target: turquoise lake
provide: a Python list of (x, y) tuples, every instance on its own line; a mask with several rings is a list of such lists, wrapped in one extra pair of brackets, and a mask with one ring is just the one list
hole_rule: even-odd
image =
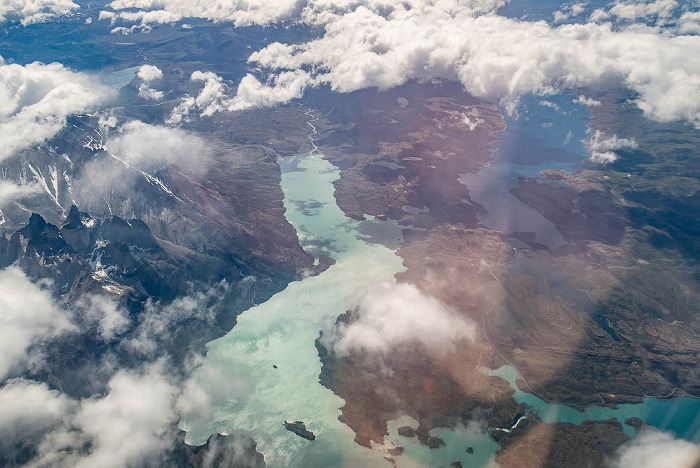
[[(192, 401), (191, 405), (184, 405), (180, 427), (186, 431), (188, 444), (203, 444), (212, 433), (244, 432), (255, 440), (269, 467), (332, 467), (389, 466), (387, 450), (398, 445), (405, 448), (404, 454), (395, 458), (398, 467), (448, 466), (459, 459), (465, 467), (496, 467), (493, 457), (498, 446), (489, 436), (488, 429), (475, 423), (452, 429), (434, 429), (431, 434), (443, 438), (447, 445), (433, 450), (397, 433), (397, 428), (403, 425), (418, 426), (408, 415), (389, 422), (389, 434), (383, 446), (370, 449), (355, 444), (353, 431), (337, 419), (344, 401), (319, 383), (321, 364), (315, 344), (320, 332), (341, 314), (357, 305), (370, 284), (395, 281), (394, 275), (405, 267), (394, 251), (401, 237), (400, 226), (371, 219), (361, 222), (347, 218), (335, 203), (333, 182), (339, 177), (339, 170), (314, 151), (310, 154), (280, 159), (286, 216), (298, 233), (302, 247), (316, 256), (329, 254), (337, 263), (322, 273), (293, 283), (269, 300), (241, 314), (235, 327), (225, 336), (208, 344), (208, 352), (203, 364), (195, 371), (185, 388)], [(516, 390), (515, 401), (529, 404), (546, 422), (567, 422), (578, 424), (587, 419), (625, 419), (636, 415), (657, 427), (674, 431), (680, 436), (696, 441), (699, 428), (700, 401), (688, 398), (669, 400), (646, 399), (642, 405), (622, 405), (617, 409), (590, 407), (583, 412), (566, 406), (546, 403), (535, 396)], [(308, 430), (314, 432), (317, 440), (307, 441), (286, 430), (283, 422), (303, 420)], [(517, 373), (511, 366), (494, 371), (482, 368), (483, 373), (504, 378), (515, 388)], [(474, 454), (466, 454), (465, 447), (473, 447)], [(625, 430), (632, 436), (635, 430), (625, 425)]]

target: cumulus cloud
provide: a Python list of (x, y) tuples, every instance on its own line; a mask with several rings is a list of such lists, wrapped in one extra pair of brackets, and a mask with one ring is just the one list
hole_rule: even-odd
[(141, 80), (141, 84), (139, 86), (139, 97), (151, 100), (161, 100), (164, 96), (164, 92), (156, 90), (151, 87), (150, 83), (162, 79), (164, 73), (158, 67), (151, 65), (142, 65), (137, 72), (137, 77)]
[[(153, 186), (159, 189), (172, 199), (181, 200), (169, 185), (174, 171), (194, 177), (203, 177), (213, 160), (213, 146), (195, 133), (161, 125), (152, 125), (139, 121), (130, 121), (120, 126), (103, 128), (108, 133), (104, 146), (106, 153), (81, 166), (79, 175), (74, 182), (74, 186), (80, 188), (76, 193), (76, 201), (87, 209), (104, 209), (105, 203), (118, 205), (126, 200), (142, 196), (139, 191), (135, 195), (136, 183), (144, 178)], [(127, 209), (125, 216), (132, 216)]]
[(700, 462), (700, 446), (684, 440), (676, 439), (669, 434), (654, 430), (647, 430), (636, 437), (629, 443), (621, 447), (613, 468), (696, 468)]
[(197, 110), (200, 116), (210, 116), (217, 112), (225, 110), (228, 106), (229, 98), (227, 94), (228, 88), (222, 77), (212, 72), (196, 71), (191, 74), (190, 81), (203, 83), (203, 86), (196, 98), (189, 95), (187, 95), (180, 99), (180, 103), (173, 109), (170, 116), (165, 122), (170, 125), (176, 125), (189, 120), (189, 116), (193, 111)]
[[(33, 458), (24, 466), (38, 468), (68, 468), (144, 466), (163, 466), (163, 458), (177, 442), (176, 424), (181, 410), (191, 410), (208, 417), (215, 404), (229, 397), (231, 389), (243, 395), (252, 388), (249, 381), (234, 374), (234, 368), (227, 372), (217, 371), (206, 380), (220, 383), (221, 392), (206, 394), (199, 385), (200, 379), (190, 379), (184, 384), (172, 375), (174, 371), (165, 357), (137, 369), (117, 371), (110, 377), (103, 394), (81, 399), (72, 398), (41, 383), (23, 379), (13, 379), (0, 386), (0, 465), (4, 458), (20, 452)], [(230, 286), (223, 283), (214, 288), (187, 296), (166, 305), (154, 303), (147, 307), (142, 329), (131, 342), (121, 341), (128, 347), (138, 341), (143, 345), (172, 336), (172, 329), (184, 321), (211, 315), (210, 304)], [(240, 461), (251, 450), (236, 443), (231, 447), (228, 443), (208, 450), (209, 465), (223, 455)], [(103, 297), (93, 296), (82, 308), (112, 309), (117, 305)], [(198, 366), (204, 358), (194, 355), (194, 363), (185, 364), (185, 370)], [(99, 318), (114, 317), (116, 313), (98, 313)], [(203, 367), (196, 370), (200, 375), (211, 370)], [(0, 276), (0, 286), (7, 283)], [(102, 299), (108, 304), (99, 304)]]
[[(187, 0), (116, 0), (109, 4), (110, 8), (118, 11), (117, 17), (126, 21), (139, 21), (145, 24), (152, 23), (168, 23), (175, 22), (181, 19), (191, 17), (203, 18), (216, 21), (231, 21), (237, 26), (246, 26), (254, 24), (266, 25), (283, 18), (288, 17), (300, 10), (304, 2), (300, 0), (278, 0), (273, 2), (262, 0), (201, 0), (194, 2)], [(126, 9), (137, 9), (137, 11), (120, 11)]]
[(615, 151), (626, 149), (632, 149), (638, 146), (634, 139), (620, 138), (616, 135), (608, 136), (597, 130), (590, 134), (589, 138), (584, 141), (591, 155), (590, 160), (591, 162), (604, 164), (611, 163), (617, 160), (618, 156)]
[(349, 324), (340, 323), (337, 330), (328, 339), (336, 353), (342, 356), (357, 351), (387, 353), (399, 344), (409, 342), (420, 342), (433, 352), (442, 353), (449, 351), (457, 340), (473, 340), (476, 335), (476, 326), (470, 321), (457, 315), (438, 300), (425, 295), (413, 285), (391, 283), (387, 282), (371, 287), (362, 299), (357, 310), (357, 319)]
[(677, 29), (680, 34), (691, 34), (696, 35), (700, 34), (700, 11), (689, 11), (682, 14), (677, 22)]
[(191, 81), (204, 83), (204, 86), (198, 95), (195, 100), (195, 104), (201, 111), (201, 115), (210, 116), (216, 112), (221, 110), (225, 107), (226, 93), (226, 87), (221, 77), (212, 72), (195, 71), (191, 76)]
[(53, 337), (74, 329), (67, 313), (56, 305), (46, 285), (41, 283), (33, 283), (17, 266), (11, 266), (0, 271), (0, 324), (0, 381), (4, 380), (13, 367), (18, 365), (27, 358), (27, 349), (38, 340)]
[(293, 99), (301, 97), (305, 89), (310, 83), (310, 76), (307, 72), (301, 71), (284, 72), (274, 76), (267, 82), (262, 82), (249, 73), (239, 81), (236, 93), (232, 95), (229, 87), (224, 81), (222, 77), (212, 72), (195, 71), (191, 76), (191, 81), (203, 83), (203, 87), (196, 97), (185, 95), (172, 111), (166, 123), (170, 125), (176, 125), (189, 120), (189, 116), (196, 111), (200, 117), (207, 117), (222, 111), (238, 111), (256, 107), (267, 107), (287, 103)]
[(79, 5), (70, 0), (0, 0), (0, 24), (9, 21), (18, 21), (23, 25), (44, 22), (51, 20), (59, 16), (67, 15), (79, 9)]
[(0, 142), (0, 160), (7, 158), (18, 150), (44, 141), (52, 137), (66, 125), (66, 118), (71, 114), (89, 111), (111, 95), (111, 90), (103, 85), (94, 77), (82, 73), (74, 72), (57, 63), (46, 64), (35, 62), (24, 66), (17, 64), (7, 64), (0, 56)]
[(654, 0), (650, 1), (628, 0), (615, 0), (608, 9), (598, 9), (593, 12), (592, 19), (597, 21), (604, 20), (614, 17), (618, 19), (630, 21), (641, 19), (647, 19), (652, 17), (665, 18), (671, 17), (680, 4), (675, 0)]
[(162, 79), (164, 73), (158, 67), (151, 65), (144, 65), (139, 68), (137, 75), (138, 78), (145, 82), (150, 82)]
[(199, 358), (194, 364), (198, 366), (182, 387), (182, 391), (175, 404), (181, 414), (186, 415), (187, 423), (196, 427), (200, 424), (206, 424), (213, 416), (217, 408), (223, 404), (234, 395), (245, 399), (253, 390), (253, 385), (249, 377), (245, 375), (236, 374), (236, 369), (203, 365), (203, 358)]
[(599, 101), (592, 98), (587, 97), (583, 95), (580, 95), (572, 101), (575, 103), (588, 107), (593, 107), (600, 106), (602, 103)]
[(236, 95), (229, 103), (228, 107), (231, 111), (248, 109), (252, 107), (271, 106), (288, 102), (294, 99), (301, 97), (305, 88), (314, 83), (310, 74), (302, 70), (297, 70), (280, 73), (271, 78), (268, 83), (262, 83), (253, 76), (249, 74), (244, 77), (239, 84)]
[(585, 11), (585, 4), (583, 3), (566, 4), (559, 10), (558, 10), (553, 13), (554, 23), (560, 23), (569, 20), (569, 18), (578, 16)]
[(188, 94), (180, 99), (179, 103), (173, 108), (169, 117), (165, 121), (166, 125), (176, 126), (186, 122), (190, 121), (189, 115), (195, 107), (196, 103), (196, 99)]
[(156, 90), (151, 87), (145, 83), (139, 84), (139, 97), (149, 100), (161, 100), (164, 96), (164, 92)]

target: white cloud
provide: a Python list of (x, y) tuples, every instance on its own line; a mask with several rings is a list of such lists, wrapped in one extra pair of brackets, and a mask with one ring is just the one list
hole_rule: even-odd
[(98, 17), (98, 21), (108, 20), (113, 24), (116, 20), (117, 16), (116, 13), (108, 11), (99, 11)]
[(223, 369), (213, 366), (203, 365), (203, 358), (199, 358), (194, 364), (195, 368), (191, 376), (183, 385), (181, 394), (175, 404), (180, 413), (187, 416), (187, 422), (196, 426), (200, 423), (206, 424), (213, 416), (217, 408), (224, 404), (233, 394), (243, 399), (253, 391), (253, 384), (247, 375), (236, 374), (236, 369), (232, 368)]
[(196, 98), (186, 95), (185, 97), (181, 98), (179, 103), (173, 108), (169, 117), (164, 121), (168, 125), (180, 125), (181, 123), (189, 121), (189, 116), (191, 112), (195, 107), (196, 103)]
[(149, 100), (161, 100), (164, 96), (164, 92), (153, 89), (148, 84), (142, 83), (139, 87), (139, 97)]
[(117, 134), (113, 134), (107, 141), (108, 151), (130, 166), (133, 166), (145, 171), (157, 169), (169, 164), (176, 164), (186, 169), (197, 171), (203, 170), (211, 160), (211, 151), (207, 142), (195, 134), (179, 129), (162, 126), (151, 125), (140, 121), (130, 121), (122, 126)]
[(563, 145), (567, 145), (570, 144), (574, 137), (574, 135), (572, 131), (568, 131), (563, 142)]
[(140, 22), (142, 26), (153, 24), (166, 24), (175, 22), (182, 18), (179, 14), (167, 11), (157, 10), (153, 10), (151, 11), (145, 11), (123, 12), (116, 13), (113, 18), (113, 22), (119, 19), (129, 22)]
[(598, 8), (590, 15), (589, 20), (597, 22), (608, 21), (621, 25), (633, 27), (641, 25), (655, 28), (658, 33), (670, 36), (688, 34), (694, 35), (700, 33), (698, 26), (698, 19), (697, 2), (693, 1), (663, 0), (616, 0), (604, 8)]
[(696, 468), (700, 462), (700, 446), (683, 440), (676, 439), (669, 434), (653, 430), (646, 430), (637, 436), (629, 443), (621, 447), (614, 468)]
[(559, 105), (553, 102), (547, 100), (543, 100), (538, 103), (544, 107), (548, 107), (552, 109), (557, 112), (558, 112), (562, 111)]
[(273, 106), (278, 104), (285, 103), (302, 96), (304, 89), (308, 86), (314, 84), (310, 74), (302, 70), (282, 72), (271, 78), (270, 83), (266, 84), (262, 83), (253, 76), (249, 74), (244, 77), (239, 84), (236, 95), (230, 102), (228, 108), (233, 111), (263, 106)]
[(190, 113), (197, 109), (200, 116), (210, 116), (217, 112), (225, 110), (228, 106), (230, 99), (227, 95), (228, 89), (222, 77), (212, 72), (196, 71), (191, 74), (190, 80), (194, 82), (201, 82), (205, 84), (196, 98), (191, 96), (187, 95), (180, 99), (180, 103), (173, 109), (170, 116), (165, 122), (170, 125), (176, 125), (188, 120)]
[(151, 65), (144, 65), (139, 68), (137, 75), (138, 78), (145, 82), (149, 82), (156, 81), (162, 79), (164, 73), (158, 67)]
[(20, 379), (11, 379), (0, 390), (0, 447), (10, 451), (14, 444), (36, 437), (60, 423), (67, 413), (74, 409), (75, 403), (69, 398), (54, 390), (50, 390), (46, 384)]
[(188, 116), (196, 109), (200, 117), (206, 117), (222, 111), (238, 111), (256, 107), (267, 107), (285, 103), (302, 96), (305, 88), (310, 85), (311, 79), (307, 72), (301, 71), (282, 72), (270, 78), (269, 83), (263, 83), (249, 73), (240, 81), (235, 95), (231, 96), (228, 85), (224, 81), (222, 77), (212, 72), (195, 71), (191, 77), (191, 81), (205, 83), (196, 98), (188, 95), (181, 98), (180, 102), (172, 111), (170, 116), (165, 122), (170, 125), (176, 125), (188, 120)]
[[(347, 92), (369, 87), (390, 88), (411, 80), (447, 79), (461, 82), (470, 93), (478, 97), (500, 100), (509, 112), (514, 112), (520, 96), (529, 93), (626, 86), (639, 94), (638, 105), (649, 117), (663, 121), (683, 119), (700, 127), (700, 36), (677, 36), (682, 29), (661, 31), (657, 28), (636, 24), (614, 28), (610, 23), (563, 24), (555, 27), (543, 21), (531, 22), (499, 16), (496, 10), (506, 2), (494, 0), (445, 1), (411, 0), (392, 2), (385, 0), (314, 0), (281, 2), (225, 2), (218, 0), (191, 2), (180, 0), (119, 0), (112, 3), (114, 9), (133, 8), (177, 13), (181, 15), (237, 22), (238, 15), (259, 16), (266, 22), (294, 19), (323, 29), (322, 37), (300, 44), (271, 44), (249, 56), (249, 62), (260, 66), (269, 74), (262, 80), (248, 75), (239, 84), (237, 96), (224, 108), (235, 110), (262, 105), (275, 105), (299, 97), (305, 88), (326, 84), (336, 91)], [(598, 20), (613, 14), (632, 16), (642, 13), (665, 17), (673, 10), (676, 0), (657, 0), (653, 2), (616, 2), (609, 10), (598, 10)], [(582, 4), (575, 3), (565, 7), (565, 15), (573, 16), (582, 14)], [(690, 31), (697, 25), (688, 15), (685, 30)], [(184, 114), (178, 110), (171, 121), (182, 120)]]
[(593, 107), (600, 106), (602, 103), (599, 101), (592, 98), (589, 98), (583, 95), (580, 95), (572, 101), (575, 103), (588, 107)]
[(42, 188), (40, 184), (36, 182), (32, 182), (24, 183), (19, 185), (9, 180), (0, 180), (0, 226), (6, 222), (5, 213), (1, 210), (12, 203), (42, 192)]
[(195, 318), (213, 324), (215, 320), (215, 312), (212, 306), (213, 301), (224, 296), (231, 286), (225, 281), (221, 281), (216, 285), (208, 289), (180, 297), (167, 304), (149, 301), (140, 315), (140, 322), (136, 331), (130, 339), (121, 343), (126, 349), (146, 355), (151, 355), (157, 351), (158, 342), (167, 339), (172, 334), (172, 330), (177, 329), (181, 323)]
[(44, 64), (36, 62), (24, 66), (16, 64), (6, 64), (0, 56), (0, 142), (0, 160), (7, 158), (16, 151), (44, 141), (52, 137), (66, 125), (66, 118), (71, 114), (85, 112), (92, 109), (110, 96), (112, 91), (103, 85), (94, 77), (69, 70), (58, 63)]
[(442, 353), (449, 351), (457, 340), (473, 340), (477, 334), (475, 324), (464, 317), (460, 317), (435, 298), (425, 296), (415, 285), (388, 283), (372, 286), (359, 303), (357, 320), (348, 325), (340, 323), (334, 335), (327, 337), (331, 346), (341, 356), (356, 351), (387, 353), (395, 346), (407, 342), (420, 342), (433, 352)]
[(601, 132), (596, 130), (590, 134), (589, 138), (584, 141), (591, 155), (590, 160), (591, 162), (604, 164), (611, 163), (617, 160), (618, 156), (614, 151), (625, 149), (637, 148), (637, 144), (634, 139), (620, 138), (616, 135), (610, 136), (606, 136)]
[(4, 380), (12, 368), (18, 365), (27, 358), (27, 351), (30, 345), (41, 339), (53, 337), (74, 329), (65, 311), (56, 306), (49, 290), (40, 283), (36, 284), (31, 282), (20, 268), (11, 266), (0, 271), (0, 332), (0, 381)]
[[(159, 125), (152, 125), (139, 121), (130, 121), (118, 127), (102, 129), (109, 132), (104, 145), (106, 154), (92, 160), (81, 167), (79, 176), (74, 182), (74, 186), (81, 189), (76, 195), (76, 201), (87, 209), (91, 206), (103, 209), (105, 200), (111, 200), (118, 205), (122, 201), (133, 197), (136, 182), (142, 178), (174, 199), (180, 200), (176, 188), (168, 185), (172, 180), (167, 170), (176, 167), (177, 171), (196, 178), (203, 177), (213, 161), (213, 145), (195, 133), (176, 128)], [(114, 119), (110, 119), (104, 122), (111, 125)]]
[(0, 180), (0, 207), (4, 206), (10, 202), (41, 192), (42, 190), (41, 186), (37, 183), (32, 182), (22, 185), (18, 185), (11, 181), (7, 180)]
[(641, 1), (622, 1), (618, 0), (613, 3), (607, 14), (626, 20), (633, 20), (652, 17), (653, 16), (664, 18), (671, 17), (679, 3), (675, 0), (654, 0), (649, 2)]
[(96, 323), (98, 332), (104, 341), (110, 341), (127, 329), (129, 324), (128, 312), (112, 297), (101, 295), (90, 294), (82, 296), (76, 305), (76, 311), (85, 319), (89, 322)]
[(700, 11), (690, 12), (690, 11), (682, 14), (679, 19), (677, 23), (678, 32), (681, 34), (692, 34), (696, 35), (700, 34)]
[(169, 442), (165, 436), (168, 424), (176, 419), (173, 404), (177, 389), (162, 375), (162, 363), (149, 367), (142, 375), (123, 371), (115, 375), (108, 384), (109, 393), (103, 398), (85, 401), (75, 419), (75, 425), (87, 436), (93, 440), (94, 447), (91, 454), (76, 463), (75, 468), (100, 466), (105, 468), (129, 466), (150, 456), (157, 455), (167, 448)]
[[(22, 380), (11, 381), (0, 390), (0, 432), (12, 430), (14, 423), (21, 418), (20, 411), (26, 411), (27, 417), (37, 419), (36, 428), (42, 428), (48, 431), (41, 435), (37, 456), (28, 463), (27, 467), (87, 468), (97, 466), (108, 468), (143, 465), (144, 461), (153, 460), (171, 446), (173, 440), (170, 428), (177, 418), (174, 408), (177, 389), (164, 374), (163, 362), (159, 361), (140, 371), (120, 371), (109, 380), (106, 395), (98, 398), (90, 398), (79, 401), (70, 399), (60, 393), (50, 390), (43, 384)], [(18, 407), (5, 411), (5, 407), (11, 405), (14, 398)], [(26, 395), (19, 395), (22, 390)]]
[(289, 16), (298, 11), (305, 2), (301, 0), (278, 0), (274, 1), (256, 0), (201, 0), (194, 2), (187, 0), (115, 0), (108, 5), (114, 10), (137, 9), (142, 11), (119, 11), (116, 16), (127, 21), (140, 21), (145, 24), (150, 23), (172, 23), (184, 18), (195, 17), (218, 21), (231, 21), (237, 26), (245, 26), (253, 24), (266, 25)]
[(158, 67), (151, 65), (143, 65), (138, 69), (137, 76), (142, 82), (139, 86), (139, 97), (150, 100), (161, 100), (164, 96), (164, 92), (153, 89), (150, 85), (150, 83), (162, 79), (164, 73)]
[(219, 111), (223, 110), (226, 105), (226, 86), (220, 76), (212, 72), (195, 71), (191, 76), (191, 81), (196, 82), (203, 82), (204, 86), (195, 100), (195, 104), (201, 111), (201, 115), (206, 116), (210, 116)]
[(24, 25), (49, 21), (59, 16), (67, 15), (78, 9), (79, 5), (70, 0), (0, 0), (0, 23), (11, 21), (18, 21)]
[(343, 93), (367, 87), (390, 88), (411, 79), (428, 80), (437, 78), (461, 81), (467, 90), (475, 96), (510, 102), (527, 93), (587, 87), (626, 85), (640, 94), (637, 104), (651, 117), (665, 121), (683, 118), (700, 126), (700, 37), (689, 36), (671, 37), (660, 35), (651, 28), (613, 30), (610, 24), (569, 24), (553, 27), (545, 22), (524, 22), (491, 14), (480, 15), (455, 1), (433, 3), (421, 0), (413, 0), (408, 7), (398, 6), (388, 15), (371, 5), (360, 6), (351, 11), (329, 16), (323, 37), (303, 44), (288, 45), (275, 43), (251, 55), (250, 61), (280, 74), (295, 70), (316, 70), (309, 76), (307, 85), (325, 83)]
[(561, 9), (554, 12), (553, 14), (554, 22), (557, 23), (561, 23), (567, 21), (569, 18), (578, 16), (585, 11), (585, 3), (575, 3), (573, 4), (564, 5)]

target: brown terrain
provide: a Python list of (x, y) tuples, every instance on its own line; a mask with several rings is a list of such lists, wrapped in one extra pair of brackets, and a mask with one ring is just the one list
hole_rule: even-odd
[(502, 446), (495, 459), (501, 468), (535, 467), (540, 468), (597, 468), (605, 466), (609, 459), (613, 458), (617, 449), (629, 439), (623, 432), (621, 424), (615, 420), (607, 421), (587, 421), (579, 426), (566, 423), (547, 424), (534, 417), (526, 420), (510, 433), (498, 431), (493, 436)]
[[(620, 163), (603, 170), (597, 167), (571, 174), (546, 170), (542, 177), (518, 180), (511, 194), (554, 223), (568, 244), (555, 251), (532, 241), (531, 233), (509, 233), (480, 228), (477, 215), (485, 209), (470, 199), (468, 189), (456, 182), (460, 173), (475, 172), (490, 161), (503, 119), (493, 107), (453, 91), (412, 87), (382, 93), (386, 102), (374, 103), (370, 91), (354, 100), (360, 108), (349, 110), (340, 105), (324, 113), (318, 123), (321, 152), (342, 169), (335, 195), (341, 208), (354, 219), (369, 215), (396, 220), (407, 227), (399, 253), (407, 270), (397, 275), (397, 281), (411, 283), (479, 326), (480, 334), (474, 342), (460, 342), (446, 358), (436, 358), (418, 344), (401, 346), (379, 360), (366, 355), (337, 356), (319, 345), (323, 366), (321, 381), (346, 401), (340, 418), (355, 431), (360, 445), (384, 439), (387, 421), (405, 413), (420, 421), (419, 438), (428, 444), (428, 430), (480, 417), (495, 427), (509, 427), (525, 409), (516, 406), (502, 380), (483, 377), (476, 369), (511, 364), (521, 373), (520, 387), (547, 400), (581, 406), (639, 401), (644, 396), (700, 395), (700, 319), (697, 268), (697, 177), (688, 176), (677, 154), (689, 156), (680, 143), (675, 153), (667, 150), (669, 136), (684, 129), (644, 130), (633, 136), (649, 154), (622, 154)], [(547, 425), (532, 419), (512, 434), (497, 436), (503, 447), (497, 459), (502, 466), (523, 466), (522, 456), (533, 466), (595, 466), (627, 438), (615, 422), (590, 422), (578, 427), (564, 424)], [(622, 127), (652, 125), (611, 98), (594, 114), (593, 125), (602, 125), (627, 111)], [(477, 116), (483, 121), (471, 132), (462, 116)], [(650, 176), (652, 168), (675, 180), (675, 185)], [(389, 105), (404, 93), (412, 98), (407, 106)], [(353, 321), (352, 310), (338, 320)], [(659, 202), (666, 196), (670, 212)]]
[[(477, 222), (476, 215), (484, 209), (470, 202), (468, 191), (457, 180), (460, 174), (477, 171), (491, 160), (494, 149), (490, 144), (495, 141), (493, 133), (502, 130), (505, 124), (497, 109), (460, 91), (456, 84), (438, 86), (406, 85), (380, 94), (373, 91), (362, 91), (333, 101), (334, 107), (320, 116), (318, 142), (325, 156), (341, 169), (341, 178), (335, 183), (337, 204), (351, 217), (361, 219), (366, 215), (392, 219), (417, 227), (433, 227), (446, 222), (474, 226)], [(402, 108), (397, 102), (404, 94), (412, 99)], [(465, 118), (479, 123), (472, 131)]]
[[(324, 364), (320, 381), (346, 400), (340, 419), (356, 432), (356, 442), (371, 448), (372, 442), (382, 443), (387, 433), (386, 422), (406, 413), (420, 422), (416, 434), (423, 443), (429, 444), (431, 440), (428, 433), (433, 427), (452, 427), (462, 422), (475, 419), (486, 420), (490, 425), (509, 427), (524, 413), (512, 398), (513, 391), (504, 380), (494, 377), (486, 377), (477, 370), (480, 365), (492, 365), (489, 347), (482, 343), (466, 345), (451, 353), (438, 359), (427, 350), (418, 345), (407, 345), (399, 347), (384, 359), (366, 355), (338, 358), (322, 347), (319, 341), (318, 345)], [(341, 316), (340, 320), (348, 320), (349, 316)]]

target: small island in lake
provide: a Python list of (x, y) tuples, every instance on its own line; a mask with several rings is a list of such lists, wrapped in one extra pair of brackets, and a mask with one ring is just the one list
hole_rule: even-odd
[(285, 421), (284, 425), (287, 430), (303, 438), (311, 441), (315, 440), (316, 436), (313, 432), (307, 430), (304, 422), (300, 421), (291, 422)]

